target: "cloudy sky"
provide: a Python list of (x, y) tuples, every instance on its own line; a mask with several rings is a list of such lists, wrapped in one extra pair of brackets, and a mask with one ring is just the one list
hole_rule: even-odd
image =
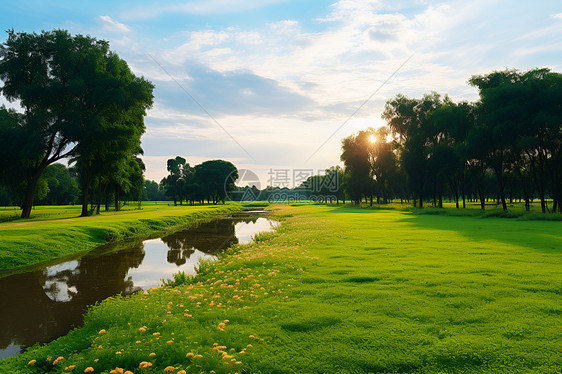
[(455, 100), (476, 100), (478, 91), (466, 84), (470, 76), (507, 68), (529, 69), (535, 67), (548, 67), (556, 71), (562, 71), (562, 5), (559, 0), (473, 0), (469, 1), (379, 0), (274, 0), (108, 1), (35, 1), (19, 0), (0, 4), (0, 26), (28, 32), (61, 28), (110, 41), (111, 48), (127, 61), (134, 72), (147, 78), (155, 84), (155, 104), (146, 119), (147, 132), (143, 137), (147, 178), (159, 181), (166, 173), (166, 160), (177, 155), (185, 157), (191, 164), (218, 158), (229, 160), (239, 168), (256, 171), (263, 185), (268, 184), (270, 169), (323, 169), (339, 163), (341, 139), (360, 129), (384, 124), (380, 117), (385, 101), (400, 92), (415, 98), (431, 91), (449, 95)]

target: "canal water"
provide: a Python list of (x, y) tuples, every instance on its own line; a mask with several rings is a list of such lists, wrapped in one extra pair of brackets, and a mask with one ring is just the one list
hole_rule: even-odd
[(133, 241), (100, 247), (81, 256), (43, 265), (34, 266), (20, 273), (0, 278), (0, 359), (17, 355), (21, 350), (38, 342), (45, 343), (65, 334), (73, 328), (81, 325), (83, 314), (89, 305), (116, 294), (128, 295), (144, 289), (161, 285), (161, 280), (172, 278), (172, 274), (182, 271), (188, 274), (195, 274), (200, 259), (217, 259), (220, 252), (236, 243), (244, 244), (251, 242), (254, 234), (275, 230), (276, 222), (268, 219), (263, 211), (244, 211), (228, 217), (208, 222), (159, 238), (141, 241)]

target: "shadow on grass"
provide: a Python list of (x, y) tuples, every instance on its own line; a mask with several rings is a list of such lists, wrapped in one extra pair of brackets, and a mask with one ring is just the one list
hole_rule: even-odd
[[(396, 221), (411, 224), (421, 228), (436, 230), (451, 231), (461, 234), (472, 242), (492, 240), (512, 245), (530, 248), (544, 252), (562, 254), (562, 221), (523, 220), (489, 217), (471, 216), (461, 216), (438, 214), (428, 214), (423, 211), (409, 211), (387, 210), (386, 212), (399, 213), (403, 216)], [(374, 209), (343, 207), (335, 207), (325, 213), (334, 213), (373, 214), (382, 213), (384, 209)]]
[(407, 222), (422, 228), (458, 232), (472, 242), (491, 240), (513, 245), (530, 248), (549, 253), (562, 253), (562, 222), (552, 221), (522, 221), (499, 218), (488, 218), (430, 215), (410, 213), (406, 213), (406, 217), (398, 222)]

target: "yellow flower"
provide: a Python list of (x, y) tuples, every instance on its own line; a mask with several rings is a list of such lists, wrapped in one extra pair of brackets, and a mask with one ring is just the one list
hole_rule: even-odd
[(30, 361), (29, 360), (28, 365), (33, 366), (36, 362), (36, 360), (34, 359)]

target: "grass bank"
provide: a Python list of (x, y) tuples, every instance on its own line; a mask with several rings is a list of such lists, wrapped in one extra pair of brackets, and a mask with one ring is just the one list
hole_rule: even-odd
[[(237, 205), (170, 206), (166, 204), (153, 204), (144, 204), (143, 210), (127, 209), (118, 212), (112, 211), (89, 217), (78, 217), (81, 207), (41, 207), (35, 210), (33, 219), (6, 221), (0, 224), (0, 270), (13, 269), (54, 259), (89, 250), (105, 244), (127, 238), (148, 235), (168, 230), (191, 223), (197, 220), (228, 213), (242, 209)], [(9, 216), (8, 209), (4, 208), (0, 216)]]
[(33, 348), (17, 357), (0, 361), (0, 372), (51, 373), (109, 373), (117, 367), (136, 373), (289, 373), (559, 373), (562, 369), (562, 331), (559, 324), (562, 311), (562, 225), (558, 222), (521, 221), (415, 214), (397, 210), (374, 210), (317, 206), (272, 207), (284, 222), (276, 233), (259, 235), (255, 244), (236, 247), (220, 261), (202, 264), (200, 274), (185, 285), (155, 289), (129, 297), (111, 298), (92, 308), (86, 316), (84, 326), (45, 346)]

